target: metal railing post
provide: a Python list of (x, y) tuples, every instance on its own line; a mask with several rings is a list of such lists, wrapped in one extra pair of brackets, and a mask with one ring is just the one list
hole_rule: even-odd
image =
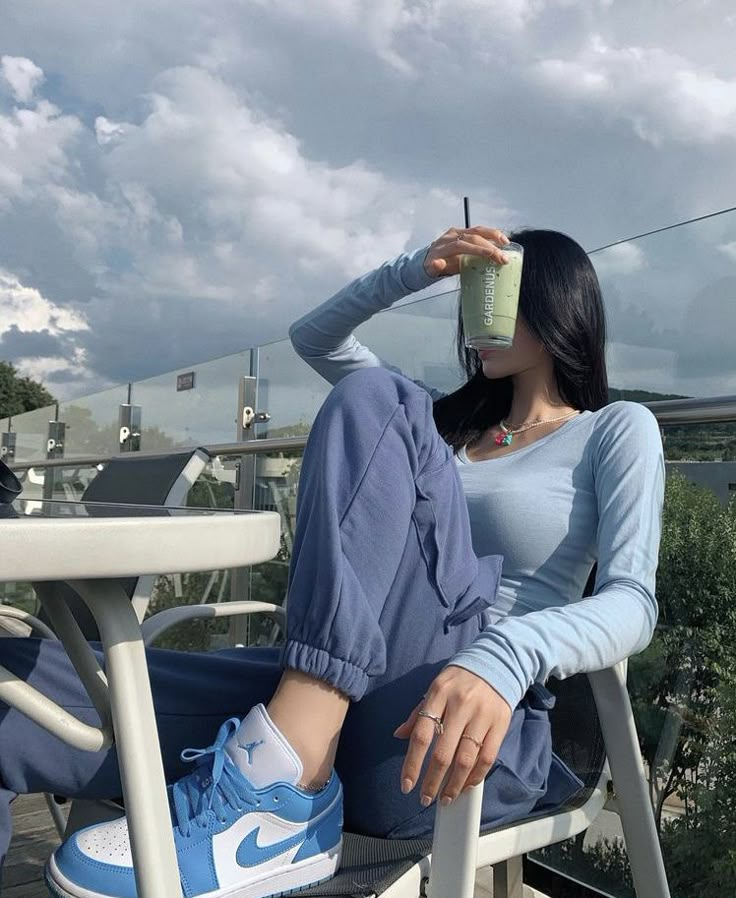
[(0, 459), (3, 459), (7, 463), (11, 465), (15, 457), (16, 445), (16, 434), (11, 431), (0, 433)]
[(135, 452), (140, 451), (141, 444), (142, 409), (139, 405), (134, 405), (129, 402), (119, 405), (119, 447), (121, 453)]
[[(56, 420), (48, 422), (46, 450), (46, 460), (63, 458), (64, 450), (66, 424), (58, 420), (58, 404), (56, 410)], [(52, 467), (44, 469), (43, 492), (43, 500), (53, 500), (57, 475), (57, 469)]]
[[(250, 375), (240, 377), (236, 417), (236, 442), (243, 444), (254, 442), (257, 437), (255, 424), (267, 422), (270, 417), (268, 413), (256, 411), (258, 399), (257, 381), (258, 361), (258, 349), (250, 352)], [(257, 461), (255, 453), (249, 452), (240, 456), (238, 463), (238, 474), (234, 499), (235, 510), (252, 510), (255, 506), (256, 467)], [(248, 601), (251, 597), (251, 568), (240, 568), (231, 572), (231, 601)], [(248, 645), (250, 638), (250, 615), (232, 617), (230, 627), (230, 637), (232, 644)]]

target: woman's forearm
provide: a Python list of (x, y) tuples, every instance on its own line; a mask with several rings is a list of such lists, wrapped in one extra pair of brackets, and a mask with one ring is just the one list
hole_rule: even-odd
[(329, 381), (335, 383), (350, 372), (364, 367), (389, 366), (369, 349), (358, 341), (353, 334), (354, 329), (380, 311), (386, 309), (403, 297), (429, 286), (435, 280), (428, 276), (422, 264), (428, 248), (424, 247), (410, 254), (403, 254), (348, 284), (332, 297), (291, 325), (289, 335), (295, 350), (310, 366)]

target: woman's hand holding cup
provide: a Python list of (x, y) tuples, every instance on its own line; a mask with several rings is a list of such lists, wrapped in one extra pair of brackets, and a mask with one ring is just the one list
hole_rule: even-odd
[(424, 259), (424, 268), (429, 277), (442, 277), (456, 275), (460, 272), (460, 257), (466, 254), (479, 256), (504, 265), (507, 259), (500, 246), (508, 244), (509, 240), (501, 230), (480, 226), (468, 228), (451, 228), (431, 244)]

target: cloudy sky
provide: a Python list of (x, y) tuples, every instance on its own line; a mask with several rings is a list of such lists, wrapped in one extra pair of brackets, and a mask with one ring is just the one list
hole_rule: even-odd
[[(736, 8), (731, 0), (219, 0), (74, 0), (1, 0), (0, 16), (0, 356), (43, 381), (58, 398), (75, 396), (165, 372), (284, 337), (289, 323), (353, 276), (459, 222), (463, 194), (471, 195), (475, 220), (507, 228), (530, 225), (563, 229), (589, 248), (736, 204)], [(736, 213), (594, 255), (610, 307), (612, 383), (700, 395), (735, 392), (733, 337), (736, 332)], [(399, 339), (385, 351), (402, 352)]]

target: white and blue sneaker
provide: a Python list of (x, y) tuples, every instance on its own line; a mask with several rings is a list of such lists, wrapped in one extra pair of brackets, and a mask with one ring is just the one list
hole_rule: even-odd
[[(301, 761), (272, 722), (262, 705), (257, 705), (241, 723), (233, 718), (222, 724), (214, 745), (202, 750), (190, 749), (182, 753), (182, 760), (196, 762), (193, 771), (169, 788), (173, 830), (183, 895), (187, 898), (262, 898), (302, 889), (332, 877), (339, 865), (342, 842), (342, 788), (336, 773), (318, 793), (298, 788), (303, 772)], [(137, 898), (126, 818), (79, 830), (54, 852), (46, 866), (46, 883), (56, 898)]]

